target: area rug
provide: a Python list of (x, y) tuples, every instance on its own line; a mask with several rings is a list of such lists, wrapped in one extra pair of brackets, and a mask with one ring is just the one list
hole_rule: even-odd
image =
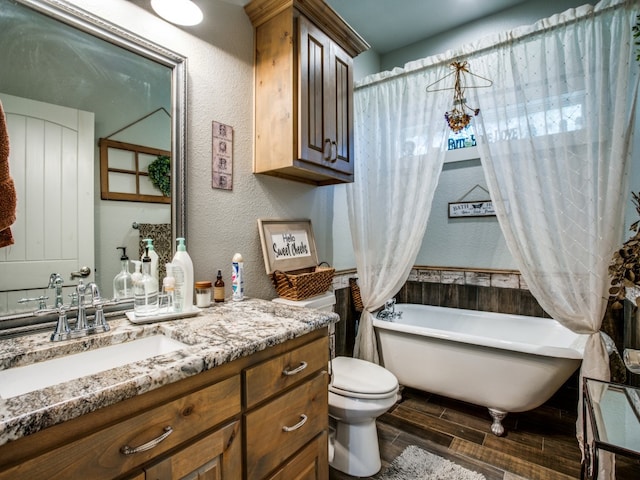
[(462, 467), (448, 460), (441, 457), (425, 451), (418, 447), (413, 445), (406, 448), (399, 457), (393, 460), (389, 467), (380, 474), (374, 477), (377, 480), (487, 480), (484, 475)]

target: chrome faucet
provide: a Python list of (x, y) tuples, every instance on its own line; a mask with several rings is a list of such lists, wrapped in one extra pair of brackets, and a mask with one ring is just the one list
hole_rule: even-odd
[(85, 307), (85, 300), (86, 286), (81, 279), (76, 287), (77, 297), (78, 298), (77, 315), (76, 323), (73, 331), (73, 335), (79, 335), (86, 334), (89, 326), (87, 320)]
[(394, 320), (402, 317), (402, 312), (395, 312), (396, 299), (393, 298), (386, 301), (384, 308), (377, 313), (376, 318), (389, 321), (394, 321)]
[[(58, 313), (58, 320), (54, 331), (51, 336), (51, 341), (65, 340), (84, 336), (96, 333), (106, 332), (110, 330), (104, 314), (104, 306), (115, 302), (101, 298), (98, 285), (92, 282), (85, 285), (81, 279), (78, 283), (74, 292), (70, 295), (71, 299), (70, 305), (64, 305), (62, 292), (63, 278), (58, 274), (54, 273), (50, 276), (48, 288), (55, 288), (56, 292), (55, 305), (47, 308), (45, 301), (47, 297), (42, 297), (35, 299), (24, 299), (20, 302), (32, 301), (36, 300), (40, 301), (40, 308), (34, 312), (34, 315), (40, 316), (54, 313)], [(71, 311), (77, 311), (77, 317), (74, 327), (70, 328), (66, 313)], [(90, 323), (86, 311), (87, 307), (93, 307), (95, 312), (94, 317)]]
[(63, 305), (62, 288), (64, 281), (60, 275), (56, 273), (51, 273), (48, 286), (49, 289), (55, 289), (55, 300), (54, 307), (57, 308)]

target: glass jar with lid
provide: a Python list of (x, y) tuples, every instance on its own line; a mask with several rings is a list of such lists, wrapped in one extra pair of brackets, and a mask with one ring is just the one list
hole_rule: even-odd
[(212, 281), (197, 281), (195, 283), (196, 303), (197, 307), (204, 308), (209, 307), (211, 303), (212, 287)]

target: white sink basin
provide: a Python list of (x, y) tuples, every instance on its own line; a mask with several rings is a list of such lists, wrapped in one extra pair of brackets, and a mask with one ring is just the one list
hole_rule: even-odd
[(67, 355), (53, 359), (4, 370), (0, 370), (0, 398), (9, 398), (104, 371), (186, 348), (188, 345), (161, 334), (157, 334), (127, 342), (98, 348), (80, 353)]

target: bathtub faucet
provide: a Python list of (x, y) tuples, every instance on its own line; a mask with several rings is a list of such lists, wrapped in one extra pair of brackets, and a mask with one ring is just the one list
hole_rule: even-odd
[(385, 304), (384, 309), (380, 310), (377, 314), (377, 318), (380, 319), (390, 321), (394, 321), (394, 320), (402, 317), (402, 312), (395, 312), (396, 299), (393, 298), (386, 301)]

